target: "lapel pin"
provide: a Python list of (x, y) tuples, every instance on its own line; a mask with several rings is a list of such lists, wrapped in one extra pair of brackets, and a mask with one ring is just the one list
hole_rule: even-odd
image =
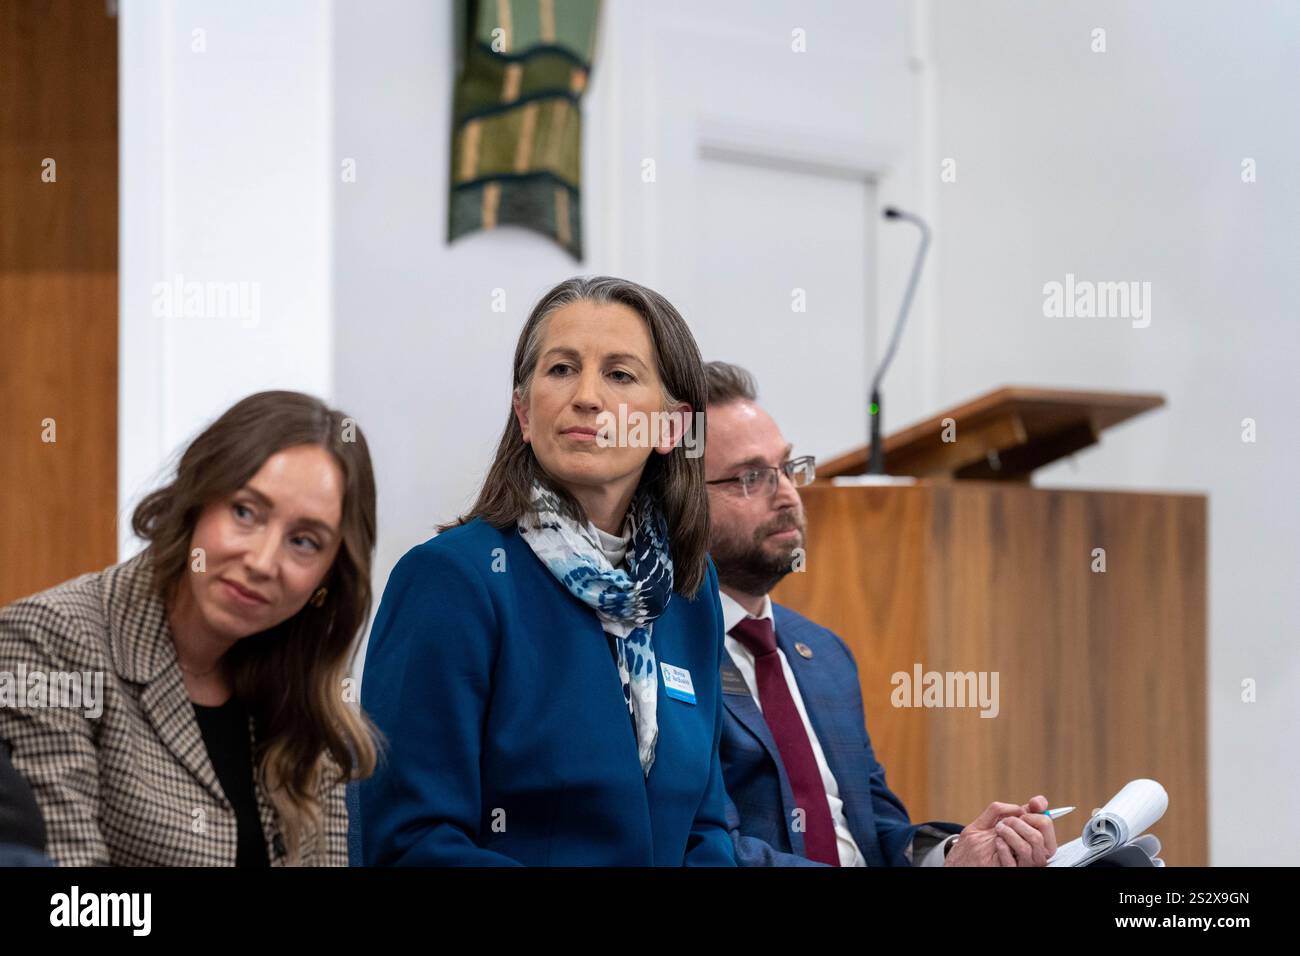
[(812, 649), (802, 642), (796, 642), (795, 649), (803, 658), (810, 659), (813, 657), (813, 653)]

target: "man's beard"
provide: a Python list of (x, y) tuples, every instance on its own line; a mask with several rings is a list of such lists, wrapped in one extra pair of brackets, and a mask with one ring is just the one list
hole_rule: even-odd
[[(710, 544), (710, 555), (717, 569), (720, 584), (745, 594), (765, 595), (786, 575), (793, 570), (794, 551), (804, 545), (805, 527), (801, 516), (786, 513), (759, 528), (746, 540), (725, 532), (717, 525), (713, 525), (713, 539)], [(773, 548), (776, 543), (768, 541), (768, 536), (774, 532), (796, 528), (800, 533), (798, 538), (787, 545), (783, 543)]]

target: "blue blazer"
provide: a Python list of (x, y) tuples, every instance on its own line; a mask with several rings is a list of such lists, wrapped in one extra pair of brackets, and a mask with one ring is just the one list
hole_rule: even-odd
[(674, 594), (652, 630), (656, 659), (691, 672), (695, 704), (666, 696), (660, 672), (656, 757), (648, 778), (641, 772), (634, 732), (608, 639), (594, 612), (560, 585), (513, 526), (504, 532), (477, 518), (415, 547), (400, 560), (389, 578), (372, 631), (363, 676), (362, 705), (388, 740), (376, 774), (358, 786), (361, 857), (367, 865), (735, 865), (718, 749), (722, 720), (719, 678), (723, 636), (716, 572), (709, 562), (707, 581), (693, 601)]
[[(876, 760), (867, 731), (856, 663), (847, 645), (833, 632), (774, 602), (773, 612), (777, 643), (789, 662), (807, 712), (843, 801), (846, 823), (868, 866), (908, 866), (906, 855), (919, 826), (911, 824), (903, 803), (887, 787), (884, 768)], [(772, 735), (744, 680), (728, 654), (724, 656), (721, 678), (726, 715), (721, 746), (724, 777), (732, 802), (727, 812), (741, 866), (785, 866), (820, 865), (806, 859), (802, 832), (792, 830), (794, 802), (790, 784)], [(939, 822), (926, 825), (943, 834), (961, 832), (958, 824)], [(799, 642), (813, 651), (808, 659), (794, 649)]]

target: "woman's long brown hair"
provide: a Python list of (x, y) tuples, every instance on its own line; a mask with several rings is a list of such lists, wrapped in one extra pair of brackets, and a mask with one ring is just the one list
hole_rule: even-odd
[[(702, 422), (706, 403), (705, 375), (699, 349), (684, 319), (663, 295), (628, 280), (603, 276), (570, 278), (556, 285), (539, 300), (521, 331), (513, 360), (513, 394), (526, 401), (544, 337), (545, 321), (558, 309), (574, 302), (619, 303), (630, 308), (644, 320), (652, 343), (668, 410), (685, 401)], [(674, 569), (674, 590), (686, 597), (693, 597), (705, 581), (707, 569), (708, 505), (702, 454), (691, 458), (681, 443), (669, 455), (650, 454), (638, 487), (652, 494), (665, 514)], [(514, 524), (531, 506), (531, 489), (535, 478), (546, 484), (580, 521), (587, 517), (577, 500), (548, 478), (523, 435), (512, 408), (490, 469), (473, 507), (464, 515), (439, 530), (463, 524), (479, 516), (501, 530)], [(693, 438), (703, 443), (702, 428)]]
[(359, 708), (345, 701), (344, 682), (371, 606), (371, 563), (376, 534), (376, 490), (366, 438), (354, 421), (311, 396), (291, 391), (266, 391), (243, 398), (203, 431), (182, 453), (173, 482), (145, 497), (133, 512), (132, 527), (147, 542), (157, 595), (168, 604), (186, 578), (193, 530), (204, 507), (237, 491), (277, 452), (306, 444), (330, 451), (344, 475), (340, 549), (322, 584), (328, 589), (322, 606), (310, 604), (276, 627), (238, 641), (225, 657), (236, 693), (249, 705), (257, 731), (256, 770), (279, 816), (289, 864), (300, 863), (308, 840), (323, 839), (322, 789), (371, 774), (376, 763), (376, 731)]

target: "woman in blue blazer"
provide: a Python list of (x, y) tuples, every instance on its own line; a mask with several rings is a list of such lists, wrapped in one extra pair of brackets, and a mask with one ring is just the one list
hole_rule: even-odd
[(511, 414), (484, 485), (470, 513), (403, 557), (390, 576), (372, 632), (363, 679), (362, 706), (388, 740), (376, 774), (359, 786), (361, 850), (365, 864), (452, 865), (734, 865), (718, 749), (722, 717), (719, 678), (723, 633), (716, 574), (707, 557), (707, 505), (702, 466), (704, 375), (696, 344), (680, 315), (661, 295), (625, 280), (601, 277), (568, 279), (543, 296), (522, 330), (515, 355)]

